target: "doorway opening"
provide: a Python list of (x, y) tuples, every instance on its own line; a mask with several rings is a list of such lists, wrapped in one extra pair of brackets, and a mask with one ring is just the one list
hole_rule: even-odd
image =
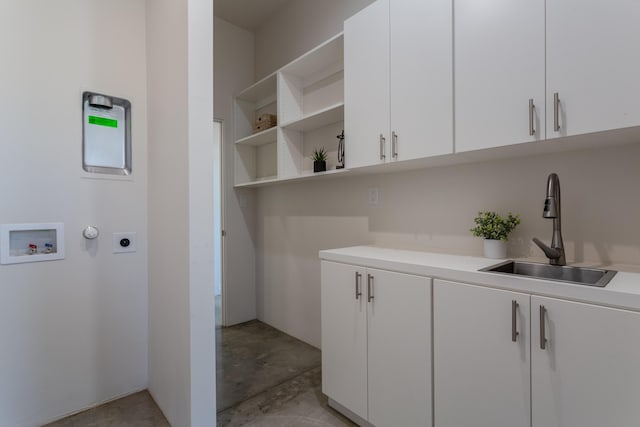
[(224, 189), (223, 184), (222, 161), (224, 141), (223, 137), (224, 127), (223, 121), (218, 119), (214, 119), (214, 137), (213, 141), (214, 145), (214, 192), (213, 196), (214, 206), (214, 258), (215, 318), (215, 325), (216, 329), (220, 328), (224, 323), (224, 310), (223, 277), (223, 264), (224, 248), (223, 237), (224, 233), (223, 228), (223, 193)]

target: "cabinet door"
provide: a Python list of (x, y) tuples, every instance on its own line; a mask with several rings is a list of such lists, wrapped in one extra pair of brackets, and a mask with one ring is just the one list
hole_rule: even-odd
[[(626, 427), (639, 425), (640, 419), (640, 313), (540, 297), (532, 297), (532, 418), (534, 427)], [(547, 341), (545, 349), (541, 349), (540, 336), (540, 306), (545, 308), (543, 325)]]
[[(439, 427), (526, 427), (530, 426), (530, 380), (529, 295), (443, 281), (435, 280), (433, 300), (434, 346), (434, 367), (435, 425)], [(515, 324), (517, 335), (513, 342), (513, 300), (518, 304), (515, 311)]]
[[(345, 153), (346, 167), (351, 168), (381, 163), (390, 158), (389, 111), (389, 0), (378, 0), (344, 22), (344, 33), (345, 81), (344, 85), (345, 97)], [(382, 145), (380, 139), (381, 134), (386, 142)]]
[[(547, 114), (548, 138), (586, 133), (640, 125), (640, 103), (638, 99), (640, 92), (640, 58), (638, 51), (640, 40), (638, 27), (640, 20), (640, 2), (631, 0), (585, 1), (577, 0), (547, 0)], [(554, 102), (553, 95), (556, 91), (559, 96), (559, 131), (554, 130)]]
[(363, 289), (364, 269), (348, 265), (322, 261), (321, 266), (321, 323), (322, 367), (322, 388), (324, 393), (359, 416), (366, 419), (367, 415), (367, 323), (365, 293), (359, 295), (355, 294)]
[(397, 149), (391, 155), (391, 160), (405, 160), (437, 155), (449, 154), (453, 152), (453, 97), (452, 0), (415, 1), (414, 0), (390, 0), (390, 117), (391, 129), (396, 135)]
[(371, 300), (368, 305), (368, 386), (369, 422), (378, 427), (405, 426), (418, 426), (423, 427), (431, 424), (431, 279), (404, 274), (368, 269), (367, 271), (370, 282)]
[[(455, 150), (461, 152), (545, 139), (544, 118), (545, 120), (545, 0), (456, 0), (454, 5), (455, 99)], [(530, 135), (529, 103), (532, 98), (534, 106), (533, 125), (536, 134)]]

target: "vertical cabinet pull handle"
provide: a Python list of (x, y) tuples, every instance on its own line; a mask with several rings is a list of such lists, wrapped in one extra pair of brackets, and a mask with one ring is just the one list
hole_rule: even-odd
[(358, 272), (356, 272), (355, 275), (355, 298), (357, 301), (362, 294), (360, 284), (362, 274)]
[(516, 300), (512, 300), (512, 329), (511, 338), (513, 342), (517, 342), (517, 336), (520, 334), (517, 330), (517, 314), (518, 304)]
[(535, 107), (533, 98), (529, 98), (529, 135), (534, 137), (535, 133), (534, 121), (535, 115)]
[(380, 147), (380, 160), (384, 160), (386, 157), (385, 152), (384, 154), (385, 148), (385, 144), (386, 140), (381, 132), (379, 141)]
[(374, 276), (369, 274), (367, 276), (367, 286), (368, 302), (370, 302), (374, 299), (373, 290), (373, 284)]
[(546, 311), (545, 306), (541, 305), (540, 306), (540, 349), (545, 350), (547, 341), (546, 337), (545, 326), (545, 315)]
[(560, 104), (559, 93), (555, 92), (553, 96), (554, 110), (554, 131), (558, 132), (560, 130), (559, 115), (559, 108)]
[(398, 136), (396, 132), (394, 130), (392, 133), (392, 157), (397, 159), (398, 155)]

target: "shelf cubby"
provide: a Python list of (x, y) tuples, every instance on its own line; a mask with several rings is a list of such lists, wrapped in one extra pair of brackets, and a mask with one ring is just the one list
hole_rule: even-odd
[(235, 99), (235, 132), (236, 142), (254, 136), (253, 131), (254, 124), (257, 116), (264, 113), (277, 114), (277, 72), (266, 77), (239, 93)]

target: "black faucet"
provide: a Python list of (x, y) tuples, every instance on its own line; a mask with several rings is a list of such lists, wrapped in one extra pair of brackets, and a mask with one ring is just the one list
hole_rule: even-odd
[(549, 264), (562, 266), (566, 265), (564, 246), (561, 231), (561, 199), (559, 178), (557, 174), (553, 173), (549, 175), (547, 183), (547, 192), (543, 212), (543, 218), (553, 219), (553, 232), (551, 248), (538, 239), (534, 237), (533, 242), (538, 245), (549, 259)]

